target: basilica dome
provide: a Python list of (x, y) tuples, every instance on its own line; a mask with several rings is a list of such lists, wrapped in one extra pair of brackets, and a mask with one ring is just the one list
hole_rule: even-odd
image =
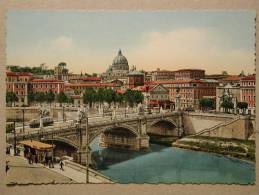
[(128, 72), (129, 68), (128, 62), (125, 56), (123, 56), (121, 50), (119, 50), (117, 55), (114, 59), (112, 65), (112, 69), (115, 70), (127, 70)]

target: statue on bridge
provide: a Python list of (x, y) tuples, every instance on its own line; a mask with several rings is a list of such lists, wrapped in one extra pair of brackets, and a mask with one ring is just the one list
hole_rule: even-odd
[(83, 108), (79, 108), (78, 110), (77, 117), (77, 122), (81, 123), (84, 118), (85, 120), (87, 112), (87, 108), (81, 109)]
[(50, 112), (48, 109), (41, 107), (39, 113), (40, 111), (40, 128), (44, 127), (43, 126), (43, 120), (41, 120), (45, 117), (49, 116)]

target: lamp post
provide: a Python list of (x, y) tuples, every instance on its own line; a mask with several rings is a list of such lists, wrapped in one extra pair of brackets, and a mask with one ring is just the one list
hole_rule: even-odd
[(23, 132), (24, 134), (25, 130), (24, 117), (25, 111), (23, 107), (22, 111), (23, 115)]
[(63, 123), (64, 121), (64, 105), (62, 105), (62, 113)]
[(124, 107), (125, 119), (127, 115), (126, 112), (127, 112), (126, 107), (126, 101), (124, 99)]
[(17, 144), (16, 135), (16, 126), (15, 128), (16, 124), (15, 119), (14, 121), (14, 126), (13, 130), (14, 142), (14, 155), (15, 157), (17, 153), (16, 142)]
[(86, 183), (89, 183), (89, 153), (90, 155), (89, 146), (89, 139), (88, 124), (88, 113), (86, 109), (85, 113), (86, 125)]
[(147, 94), (146, 96), (147, 100), (147, 104), (146, 102), (147, 105), (147, 108), (148, 114), (151, 114), (150, 105), (150, 94)]

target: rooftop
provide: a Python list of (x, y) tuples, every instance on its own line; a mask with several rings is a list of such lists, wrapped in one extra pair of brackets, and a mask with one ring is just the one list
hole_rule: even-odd
[(252, 80), (252, 81), (256, 80), (256, 75), (250, 75), (245, 77), (244, 77), (240, 80)]
[(55, 82), (64, 83), (64, 81), (63, 80), (51, 79), (34, 79), (30, 82), (42, 82), (46, 83), (51, 82), (51, 83)]

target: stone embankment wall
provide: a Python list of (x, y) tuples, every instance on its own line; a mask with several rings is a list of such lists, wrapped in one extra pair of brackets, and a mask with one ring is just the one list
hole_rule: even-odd
[[(40, 114), (39, 113), (39, 108), (35, 107), (29, 107), (31, 108), (23, 107), (25, 108), (17, 107), (7, 107), (6, 110), (6, 120), (9, 121), (14, 121), (14, 120), (18, 121), (22, 121), (23, 113), (22, 109), (24, 109), (24, 116), (25, 122), (27, 122), (33, 119), (39, 119)], [(63, 113), (62, 109), (51, 109), (50, 112), (50, 117), (51, 115), (54, 119), (55, 120), (61, 120), (62, 118)], [(76, 113), (74, 112), (68, 112), (66, 109), (65, 113), (65, 117), (70, 118), (72, 118), (72, 115)]]
[(247, 116), (230, 115), (220, 114), (222, 115), (216, 114), (185, 114), (184, 117), (184, 126), (185, 134), (188, 135), (198, 135), (215, 137), (230, 138), (242, 139), (246, 139), (250, 138), (253, 134), (255, 129), (255, 119)]

